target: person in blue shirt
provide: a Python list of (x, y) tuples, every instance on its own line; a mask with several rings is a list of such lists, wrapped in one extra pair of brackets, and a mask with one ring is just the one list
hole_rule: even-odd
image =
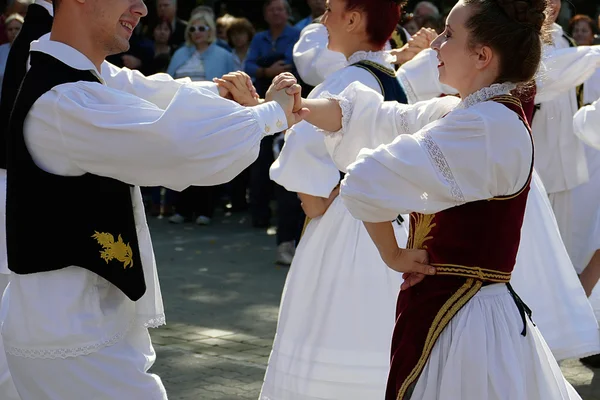
[(321, 17), (325, 12), (326, 8), (326, 0), (306, 0), (311, 10), (311, 14), (305, 18), (299, 21), (294, 27), (301, 31), (303, 29), (307, 26), (314, 22), (317, 18)]
[(244, 72), (256, 79), (256, 89), (260, 97), (264, 96), (274, 77), (284, 72), (294, 72), (293, 59), (293, 46), (299, 40), (300, 31), (288, 24), (291, 9), (287, 0), (267, 0), (263, 8), (264, 18), (270, 29), (259, 33), (252, 40)]
[[(277, 236), (278, 254), (277, 264), (290, 265), (301, 232), (304, 216), (296, 193), (287, 192), (283, 187), (274, 185), (269, 176), (269, 169), (274, 160), (274, 137), (267, 137), (262, 140), (258, 159), (250, 168), (250, 208), (253, 226), (260, 228), (269, 227), (271, 218), (270, 201), (274, 194), (278, 204), (277, 210), (278, 216)], [(254, 79), (257, 93), (263, 98), (274, 77), (284, 72), (290, 72), (298, 77), (293, 63), (293, 47), (299, 39), (300, 31), (287, 23), (291, 14), (291, 8), (287, 0), (266, 0), (263, 7), (264, 18), (270, 29), (255, 35), (251, 43), (244, 70), (249, 75)]]

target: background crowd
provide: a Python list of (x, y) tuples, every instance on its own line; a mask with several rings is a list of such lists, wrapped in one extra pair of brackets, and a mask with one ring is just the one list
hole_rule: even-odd
[[(116, 65), (137, 70), (146, 75), (163, 72), (176, 78), (187, 77), (195, 81), (211, 80), (232, 71), (243, 70), (251, 76), (260, 96), (264, 95), (273, 77), (286, 70), (296, 74), (292, 52), (302, 30), (325, 12), (326, 0), (224, 0), (220, 1), (174, 0), (147, 0), (149, 14), (136, 29), (129, 52), (111, 57), (110, 61)], [(199, 225), (210, 225), (217, 212), (250, 212), (253, 227), (264, 229), (274, 224), (277, 228), (278, 263), (288, 266), (291, 262), (305, 219), (298, 197), (272, 182), (269, 177), (269, 169), (284, 142), (281, 135), (266, 137), (261, 144), (260, 155), (254, 164), (228, 184), (216, 187), (191, 187), (179, 193), (163, 188), (144, 188), (148, 213), (154, 217), (167, 218), (172, 224), (195, 223)], [(558, 21), (580, 46), (600, 42), (600, 2), (593, 0), (565, 0)], [(440, 33), (443, 29), (445, 18), (456, 0), (419, 1), (411, 0), (405, 8), (399, 30), (410, 36), (423, 27), (431, 28)], [(11, 44), (20, 30), (28, 6), (34, 0), (0, 0), (0, 73), (0, 85), (3, 77), (6, 60)], [(304, 84), (306, 93), (312, 88)]]

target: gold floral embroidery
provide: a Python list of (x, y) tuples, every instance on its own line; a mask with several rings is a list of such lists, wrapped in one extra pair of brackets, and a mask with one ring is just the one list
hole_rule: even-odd
[(103, 248), (100, 252), (101, 258), (107, 263), (115, 259), (120, 262), (124, 263), (124, 268), (133, 267), (132, 250), (129, 243), (125, 244), (120, 234), (116, 242), (113, 235), (109, 233), (101, 233), (96, 231), (92, 238), (96, 239), (97, 241)]
[(425, 242), (433, 238), (433, 236), (429, 236), (431, 229), (437, 225), (433, 221), (435, 217), (435, 214), (425, 214), (415, 213), (411, 215), (411, 230), (407, 248), (414, 249), (427, 249)]

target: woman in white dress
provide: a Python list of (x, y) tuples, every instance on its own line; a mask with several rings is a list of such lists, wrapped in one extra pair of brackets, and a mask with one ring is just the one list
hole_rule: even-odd
[[(304, 209), (311, 220), (299, 245), (288, 275), (282, 298), (277, 331), (260, 399), (268, 400), (349, 399), (381, 399), (384, 395), (389, 364), (390, 340), (393, 330), (396, 300), (402, 281), (401, 274), (387, 268), (361, 222), (353, 218), (337, 196), (337, 189), (344, 166), (334, 164), (325, 147), (323, 136), (313, 125), (303, 122), (286, 131), (284, 148), (271, 169), (271, 178), (289, 191), (299, 193)], [(354, 81), (359, 81), (379, 93), (389, 96), (401, 90), (391, 65), (385, 59), (384, 45), (397, 24), (400, 13), (398, 3), (390, 0), (330, 0), (323, 22), (329, 31), (329, 49), (345, 55), (346, 67), (332, 74), (312, 91), (310, 97), (316, 97), (323, 93), (339, 93)], [(410, 121), (417, 128), (428, 121), (440, 117), (451, 108), (423, 106), (421, 120)], [(399, 243), (406, 243), (406, 228), (393, 221), (390, 225), (396, 232)], [(455, 104), (454, 99), (444, 99), (437, 102)]]
[[(536, 172), (534, 172), (521, 234), (522, 240), (511, 282), (520, 295), (533, 311), (533, 318), (557, 360), (582, 357), (600, 352), (600, 337), (593, 313), (573, 265), (562, 241), (555, 217), (544, 186)], [(581, 46), (577, 48), (554, 50), (546, 48), (543, 64), (536, 78), (537, 89), (536, 102), (551, 100), (585, 81), (600, 64), (600, 48), (596, 46)], [(427, 100), (440, 95), (456, 93), (454, 89), (438, 81), (438, 59), (435, 51), (431, 49), (422, 52), (399, 69), (398, 76), (407, 92), (410, 103)], [(345, 154), (357, 153), (364, 147), (373, 148), (382, 143), (371, 143), (363, 136), (355, 140), (344, 149)], [(589, 251), (600, 237), (586, 232), (585, 241), (574, 240), (575, 247), (584, 246), (590, 259), (593, 252)], [(590, 96), (597, 85), (588, 85), (595, 80), (591, 77), (586, 83), (586, 92)], [(600, 300), (593, 297), (591, 302), (600, 318)], [(594, 221), (587, 212), (586, 226), (591, 226)], [(593, 196), (587, 199), (588, 203), (598, 204)], [(589, 257), (580, 270), (588, 263)]]
[[(522, 240), (511, 282), (533, 312), (533, 318), (557, 360), (582, 357), (600, 352), (600, 337), (594, 315), (561, 238), (553, 211), (540, 178), (534, 170), (531, 189), (528, 199), (522, 230)], [(537, 79), (539, 87), (538, 96), (543, 99), (550, 99), (561, 94), (582, 82), (594, 69), (600, 57), (597, 47), (580, 47), (553, 51), (545, 56), (546, 62)], [(313, 24), (304, 29), (300, 39), (294, 49), (294, 59), (302, 78), (316, 85), (348, 64), (344, 54), (328, 50), (328, 35), (326, 27), (320, 24)], [(409, 104), (431, 99), (446, 94), (456, 93), (455, 89), (442, 84), (438, 80), (438, 60), (434, 50), (429, 49), (424, 51), (400, 67), (397, 76), (406, 92)], [(362, 148), (373, 148), (386, 143), (374, 141), (373, 137), (364, 134), (350, 143), (346, 140), (346, 145), (341, 153), (350, 160), (354, 160)], [(591, 92), (590, 79), (586, 83), (587, 92)]]
[[(416, 131), (404, 123), (413, 113), (406, 106), (386, 103), (376, 106), (383, 99), (363, 85), (353, 84), (333, 100), (304, 100), (302, 106), (311, 110), (308, 121), (328, 131), (342, 131), (327, 137), (333, 158), (342, 153), (347, 142), (364, 134), (366, 126), (378, 132), (413, 133), (400, 135), (391, 144), (363, 152), (349, 168), (341, 190), (343, 201), (353, 216), (364, 221), (383, 258), (392, 269), (407, 272), (399, 300), (399, 314), (394, 335), (392, 364), (386, 399), (458, 399), (497, 400), (509, 398), (535, 400), (580, 398), (563, 377), (554, 358), (539, 332), (527, 316), (528, 310), (509, 285), (511, 273), (516, 260), (520, 233), (533, 168), (533, 151), (530, 133), (518, 100), (509, 95), (517, 83), (532, 80), (541, 58), (540, 33), (543, 27), (545, 2), (540, 0), (505, 2), (497, 0), (463, 0), (449, 14), (446, 30), (431, 46), (438, 52), (440, 81), (458, 89), (463, 101), (442, 119)], [(389, 225), (391, 216), (411, 211), (410, 250), (399, 249)], [(428, 262), (436, 268), (436, 276), (424, 276), (429, 272)]]

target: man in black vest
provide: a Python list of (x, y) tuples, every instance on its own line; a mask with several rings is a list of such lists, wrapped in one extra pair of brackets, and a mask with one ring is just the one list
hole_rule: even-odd
[[(0, 213), (0, 300), (4, 290), (8, 284), (10, 271), (7, 266), (5, 232), (5, 207), (4, 209), (6, 184), (7, 124), (20, 84), (25, 76), (30, 43), (50, 31), (52, 26), (52, 18), (47, 7), (51, 8), (51, 2), (44, 0), (36, 0), (36, 3), (29, 5), (22, 29), (12, 45), (5, 68), (5, 76), (2, 86), (2, 95), (0, 103), (0, 206)], [(4, 400), (16, 400), (20, 399), (9, 372), (2, 343), (0, 343), (0, 398)]]
[[(55, 0), (55, 18), (50, 39), (31, 43), (31, 67), (22, 84), (9, 121), (7, 208), (7, 248), (11, 280), (6, 296), (3, 336), (10, 371), (22, 400), (135, 399), (167, 399), (159, 377), (146, 373), (156, 358), (146, 329), (166, 323), (149, 234), (138, 185), (166, 186), (179, 191), (190, 185), (213, 185), (228, 182), (257, 158), (260, 140), (297, 122), (300, 116), (292, 112), (294, 100), (284, 93), (273, 93), (273, 101), (249, 109), (222, 98), (228, 92), (211, 84), (186, 84), (165, 78), (147, 79), (131, 71), (121, 70), (104, 62), (106, 55), (127, 51), (130, 35), (147, 10), (142, 0)], [(47, 234), (30, 230), (41, 226)], [(33, 217), (29, 211), (33, 209), (40, 211)]]

